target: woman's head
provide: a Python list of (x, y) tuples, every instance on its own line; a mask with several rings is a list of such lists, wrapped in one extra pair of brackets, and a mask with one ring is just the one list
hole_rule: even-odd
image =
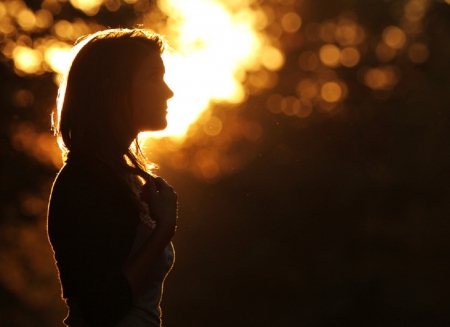
[(76, 54), (70, 68), (61, 85), (58, 98), (59, 124), (57, 130), (66, 152), (111, 157), (130, 156), (129, 147), (139, 132), (164, 129), (166, 125), (165, 115), (167, 106), (166, 102), (173, 94), (164, 81), (164, 67), (161, 57), (164, 47), (164, 41), (160, 36), (141, 29), (114, 29), (97, 32), (84, 38), (75, 45)]
[(153, 51), (143, 58), (132, 78), (131, 83), (131, 103), (132, 111), (131, 124), (136, 132), (152, 131), (164, 129), (167, 124), (166, 118), (167, 112), (167, 100), (172, 97), (173, 93), (164, 81), (165, 68), (162, 60), (160, 56), (157, 52)]

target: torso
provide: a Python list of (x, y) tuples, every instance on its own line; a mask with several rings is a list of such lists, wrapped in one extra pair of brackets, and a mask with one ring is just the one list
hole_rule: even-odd
[[(139, 213), (126, 201), (117, 186), (108, 182), (105, 171), (101, 165), (83, 161), (67, 164), (60, 173), (54, 185), (49, 208), (48, 223), (49, 238), (54, 250), (61, 281), (64, 296), (70, 309), (70, 313), (65, 322), (71, 327), (83, 327), (88, 325), (82, 316), (81, 304), (89, 303), (91, 295), (100, 292), (99, 301), (91, 301), (95, 306), (93, 313), (100, 312), (97, 319), (115, 321), (104, 325), (119, 327), (126, 326), (141, 327), (160, 326), (160, 304), (164, 279), (171, 268), (174, 260), (173, 244), (168, 244), (155, 265), (154, 271), (149, 278), (148, 285), (133, 303), (122, 301), (122, 294), (131, 300), (131, 290), (121, 270), (128, 259), (136, 253), (151, 233), (139, 224)], [(100, 280), (101, 288), (95, 282), (103, 278), (111, 283)], [(115, 297), (112, 301), (113, 307), (109, 307), (110, 297)], [(113, 314), (118, 318), (110, 318)]]

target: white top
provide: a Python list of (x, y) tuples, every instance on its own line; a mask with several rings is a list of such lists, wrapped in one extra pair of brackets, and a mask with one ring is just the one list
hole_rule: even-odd
[[(160, 304), (163, 291), (163, 283), (167, 274), (168, 274), (172, 267), (174, 260), (174, 251), (172, 243), (169, 243), (155, 264), (153, 272), (149, 278), (149, 282), (138, 298), (134, 301), (132, 309), (128, 313), (116, 327), (127, 327), (131, 326), (136, 327), (159, 327), (161, 323), (161, 311)], [(135, 241), (129, 256), (129, 258), (134, 256), (144, 243), (150, 234), (147, 229), (143, 228), (139, 224)]]

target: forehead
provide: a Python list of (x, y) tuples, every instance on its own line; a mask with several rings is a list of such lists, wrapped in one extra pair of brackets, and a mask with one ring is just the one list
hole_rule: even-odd
[(142, 61), (139, 66), (139, 70), (145, 71), (152, 70), (164, 70), (164, 65), (161, 56), (155, 51), (150, 51), (142, 60)]

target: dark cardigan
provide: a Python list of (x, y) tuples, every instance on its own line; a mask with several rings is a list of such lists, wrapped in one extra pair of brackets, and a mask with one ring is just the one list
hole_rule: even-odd
[(119, 183), (115, 182), (107, 165), (96, 161), (79, 159), (68, 161), (56, 178), (51, 195), (48, 213), (48, 236), (52, 245), (62, 287), (63, 298), (75, 298), (86, 322), (93, 326), (113, 326), (132, 308), (132, 292), (129, 284), (122, 271), (123, 266), (131, 250), (136, 234), (136, 228), (139, 222), (139, 214)]

